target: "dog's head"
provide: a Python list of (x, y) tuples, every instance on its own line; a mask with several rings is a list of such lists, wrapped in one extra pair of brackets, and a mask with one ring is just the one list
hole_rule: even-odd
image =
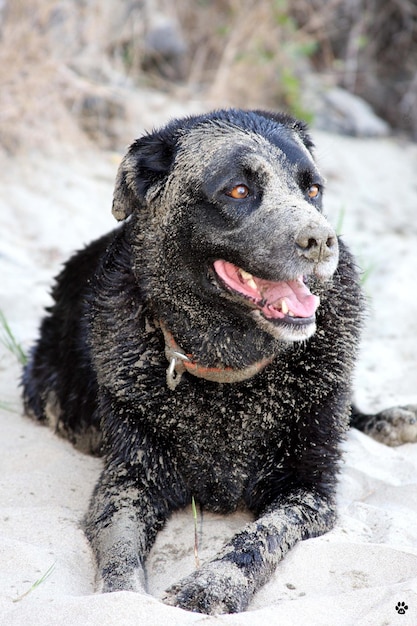
[(175, 121), (160, 131), (145, 136), (133, 143), (118, 170), (112, 213), (120, 220), (132, 215), (143, 246), (148, 246), (158, 269), (143, 268), (156, 294), (156, 282), (172, 288), (167, 300), (172, 307), (191, 298), (209, 303), (211, 307), (232, 309), (236, 315), (250, 317), (260, 327), (274, 337), (286, 341), (306, 339), (314, 333), (316, 311), (320, 299), (310, 292), (311, 285), (331, 277), (338, 265), (338, 241), (335, 233), (321, 213), (324, 182), (312, 157), (312, 143), (304, 124), (286, 115), (254, 111), (227, 110)]

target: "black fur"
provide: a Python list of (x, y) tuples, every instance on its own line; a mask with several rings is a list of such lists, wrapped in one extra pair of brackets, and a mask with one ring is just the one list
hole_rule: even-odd
[[(81, 449), (104, 454), (105, 467), (91, 502), (86, 529), (94, 550), (104, 591), (144, 588), (144, 562), (156, 535), (172, 511), (189, 504), (192, 496), (206, 509), (226, 513), (245, 506), (257, 516), (215, 558), (168, 591), (166, 601), (186, 609), (208, 613), (233, 612), (245, 609), (254, 592), (266, 581), (281, 558), (296, 541), (328, 531), (335, 521), (335, 490), (340, 444), (349, 422), (352, 371), (359, 338), (363, 302), (353, 259), (321, 214), (322, 179), (312, 157), (312, 143), (304, 125), (283, 114), (230, 110), (179, 120), (133, 143), (120, 167), (116, 183), (113, 211), (118, 220), (128, 218), (121, 227), (72, 257), (58, 278), (53, 293), (55, 303), (42, 323), (41, 334), (24, 374), (25, 409), (39, 420), (48, 421)], [(312, 292), (322, 299), (314, 320), (269, 320), (248, 300), (226, 288), (213, 269), (215, 259), (224, 259), (264, 280), (287, 281), (303, 274)], [(167, 386), (165, 342), (161, 324), (169, 329), (179, 346), (203, 368), (220, 366), (239, 371), (266, 357), (273, 361), (247, 381), (220, 384), (185, 372), (177, 374), (175, 391)], [(227, 194), (229, 187), (246, 184), (251, 194), (239, 201)], [(317, 198), (310, 198), (307, 191), (316, 183), (321, 190)]]

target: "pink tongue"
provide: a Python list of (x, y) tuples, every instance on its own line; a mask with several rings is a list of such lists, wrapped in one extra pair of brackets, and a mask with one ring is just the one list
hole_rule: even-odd
[(300, 275), (296, 280), (275, 282), (258, 278), (254, 276), (249, 280), (242, 278), (238, 267), (222, 260), (214, 261), (215, 271), (223, 281), (232, 289), (246, 296), (257, 303), (266, 317), (273, 318), (281, 318), (286, 317), (282, 310), (284, 298), (287, 309), (294, 317), (303, 318), (308, 318), (314, 315), (319, 305), (319, 298), (311, 293)]
[(274, 307), (275, 302), (280, 309), (283, 297), (289, 310), (295, 317), (304, 318), (308, 318), (314, 315), (319, 305), (319, 298), (312, 294), (303, 281), (302, 276), (296, 280), (279, 282), (274, 283), (260, 279), (255, 280), (259, 291), (263, 296), (264, 300), (267, 300), (267, 304), (262, 309), (267, 316), (275, 317), (274, 312), (278, 312)]

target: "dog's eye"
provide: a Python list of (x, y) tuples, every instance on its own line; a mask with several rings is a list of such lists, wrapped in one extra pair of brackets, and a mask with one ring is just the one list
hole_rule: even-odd
[(314, 184), (310, 186), (307, 192), (307, 194), (310, 199), (314, 199), (319, 195), (320, 191), (320, 186), (316, 184)]
[(234, 187), (229, 191), (226, 194), (235, 199), (245, 199), (249, 194), (249, 189), (246, 185), (240, 184)]

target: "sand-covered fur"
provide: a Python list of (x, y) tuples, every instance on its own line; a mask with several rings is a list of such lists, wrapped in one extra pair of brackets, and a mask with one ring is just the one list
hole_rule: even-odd
[(334, 497), (340, 442), (349, 422), (352, 372), (360, 333), (362, 300), (353, 258), (321, 213), (323, 180), (312, 158), (312, 143), (303, 125), (284, 115), (229, 110), (178, 121), (133, 143), (119, 168), (112, 212), (124, 224), (73, 257), (58, 278), (54, 291), (55, 303), (42, 325), (41, 334), (24, 375), (26, 408), (39, 420), (47, 421), (83, 450), (104, 453), (105, 467), (91, 502), (86, 529), (96, 555), (102, 590), (146, 589), (145, 560), (157, 533), (172, 511), (187, 505), (193, 497), (203, 508), (224, 513), (246, 506), (254, 515), (254, 521), (237, 534), (214, 559), (169, 589), (165, 601), (187, 609), (210, 614), (243, 610), (286, 552), (300, 539), (319, 535), (332, 527), (335, 517)]

